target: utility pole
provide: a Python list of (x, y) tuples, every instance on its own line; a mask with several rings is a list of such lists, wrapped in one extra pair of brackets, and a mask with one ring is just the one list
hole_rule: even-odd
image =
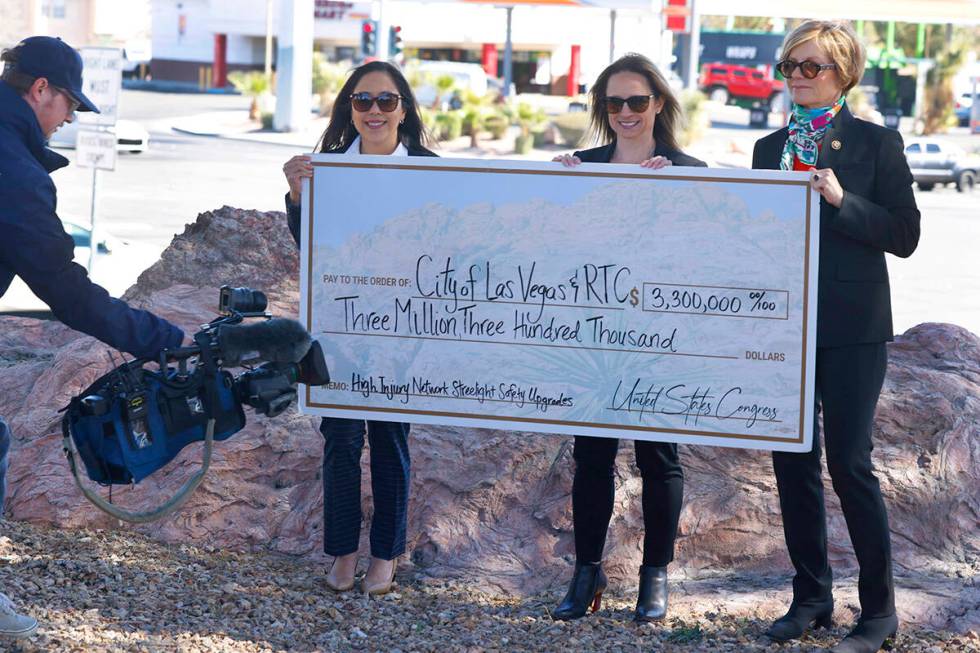
[(503, 93), (504, 97), (509, 97), (512, 80), (512, 18), (513, 6), (506, 6), (506, 37), (504, 55), (504, 86)]
[(690, 12), (689, 16), (690, 24), (690, 35), (689, 44), (688, 63), (687, 88), (697, 90), (699, 72), (700, 44), (700, 18), (698, 13), (697, 0), (690, 0)]
[(617, 16), (617, 12), (615, 8), (610, 11), (610, 28), (609, 51), (609, 64), (613, 63), (615, 60), (615, 31)]
[(377, 58), (384, 61), (389, 59), (389, 26), (388, 22), (385, 18), (384, 12), (385, 0), (378, 0), (378, 15), (377, 24), (378, 32), (376, 36), (377, 52)]
[(309, 122), (311, 111), (313, 35), (313, 0), (281, 0), (280, 5), (280, 18), (278, 26), (277, 82), (276, 95), (277, 99), (274, 120), (274, 126), (277, 131), (300, 131)]
[(265, 49), (265, 57), (264, 74), (267, 79), (271, 79), (272, 57), (272, 22), (273, 4), (274, 0), (266, 0), (266, 26)]

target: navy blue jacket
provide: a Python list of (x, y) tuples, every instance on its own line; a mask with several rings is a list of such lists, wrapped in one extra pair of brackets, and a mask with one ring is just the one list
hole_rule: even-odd
[(89, 279), (84, 268), (73, 262), (74, 242), (64, 229), (56, 213), (56, 188), (48, 173), (68, 165), (66, 158), (46, 148), (45, 139), (33, 110), (13, 88), (0, 81), (0, 296), (5, 293), (15, 275), (20, 277), (40, 299), (48, 305), (57, 319), (72, 328), (90, 335), (115, 348), (139, 357), (153, 357), (163, 348), (180, 346), (184, 333), (177, 327), (147, 311), (132, 309), (125, 302), (110, 297), (108, 293)]

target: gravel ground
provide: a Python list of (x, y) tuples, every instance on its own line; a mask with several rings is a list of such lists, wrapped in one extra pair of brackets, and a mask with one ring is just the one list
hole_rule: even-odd
[[(552, 622), (548, 611), (560, 598), (557, 593), (522, 599), (475, 591), (460, 585), (431, 580), (409, 571), (398, 574), (397, 592), (372, 600), (353, 592), (334, 594), (324, 585), (324, 569), (320, 563), (274, 555), (220, 551), (207, 546), (166, 545), (132, 533), (116, 531), (62, 531), (16, 522), (0, 523), (0, 588), (42, 623), (34, 637), (17, 643), (0, 642), (0, 651), (176, 651), (183, 652), (384, 651), (388, 653), (526, 651), (813, 651), (831, 645), (846, 633), (846, 625), (785, 647), (769, 643), (762, 635), (768, 620), (720, 613), (693, 614), (674, 609), (668, 623), (636, 625), (631, 621), (632, 595), (605, 599), (601, 612), (573, 623)], [(980, 636), (904, 628), (897, 645), (897, 651), (980, 653)]]

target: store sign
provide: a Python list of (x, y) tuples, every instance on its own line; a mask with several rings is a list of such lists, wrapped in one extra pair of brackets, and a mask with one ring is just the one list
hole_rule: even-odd
[(82, 48), (80, 52), (83, 60), (83, 92), (99, 109), (101, 113), (87, 112), (80, 112), (77, 117), (80, 123), (90, 125), (111, 126), (116, 124), (121, 84), (122, 65), (123, 63), (122, 50), (118, 48)]
[(314, 11), (314, 18), (320, 20), (340, 21), (351, 20), (359, 20), (365, 16), (370, 16), (371, 12), (371, 8), (370, 3), (354, 2), (348, 2), (341, 0), (315, 0)]

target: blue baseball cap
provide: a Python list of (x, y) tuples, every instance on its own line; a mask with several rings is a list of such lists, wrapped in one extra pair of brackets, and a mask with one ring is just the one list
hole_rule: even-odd
[(18, 56), (13, 70), (35, 78), (46, 78), (50, 84), (62, 90), (78, 103), (78, 111), (87, 111), (99, 113), (99, 109), (82, 91), (82, 76), (83, 62), (78, 52), (59, 38), (46, 36), (32, 36), (21, 41), (17, 46)]

